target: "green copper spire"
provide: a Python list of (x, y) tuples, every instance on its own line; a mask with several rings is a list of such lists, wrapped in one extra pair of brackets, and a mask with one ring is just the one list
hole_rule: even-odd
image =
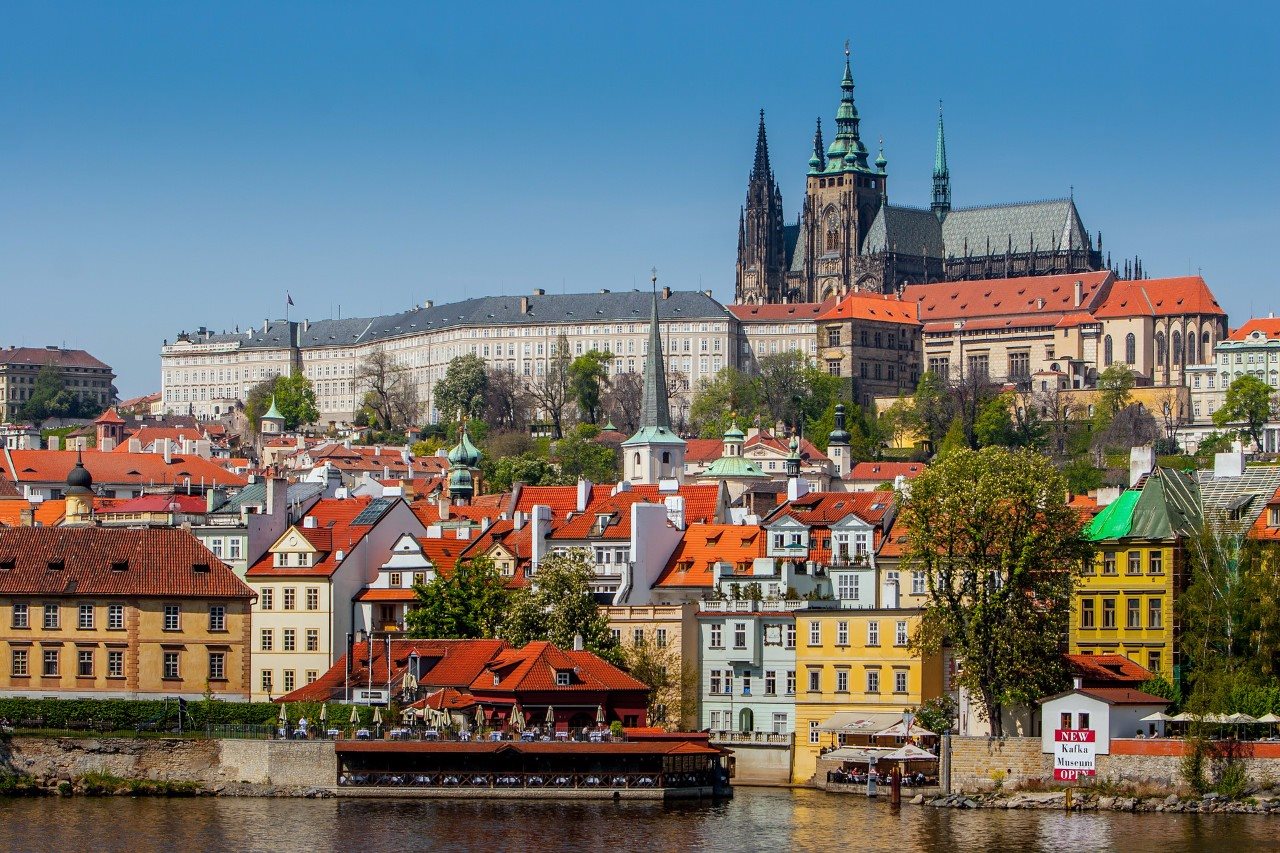
[(264, 419), (277, 419), (283, 421), (284, 417), (278, 409), (275, 396), (273, 395), (271, 399), (271, 404), (267, 412), (261, 417)]
[(669, 430), (671, 425), (669, 408), (668, 393), (658, 315), (658, 298), (656, 290), (656, 268), (653, 272), (652, 281), (654, 288), (650, 326), (649, 344), (644, 373), (640, 427), (660, 427)]
[(882, 174), (886, 172), (887, 161), (884, 155), (884, 147), (883, 138), (880, 138), (878, 155), (875, 161), (875, 165), (878, 171)]
[(870, 171), (867, 159), (867, 149), (860, 140), (859, 131), (860, 118), (853, 99), (854, 84), (851, 69), (849, 44), (846, 40), (844, 74), (841, 82), (842, 96), (836, 115), (837, 133), (827, 153), (828, 161), (827, 172), (855, 171)]
[(951, 209), (951, 195), (947, 162), (943, 118), (943, 107), (940, 99), (939, 106), (935, 155), (935, 161), (933, 169), (933, 197), (931, 205), (931, 209), (939, 219), (943, 219)]
[(809, 174), (819, 174), (823, 171), (824, 155), (824, 146), (821, 125), (821, 120), (819, 116), (817, 122), (814, 139), (814, 146), (812, 155), (809, 161)]

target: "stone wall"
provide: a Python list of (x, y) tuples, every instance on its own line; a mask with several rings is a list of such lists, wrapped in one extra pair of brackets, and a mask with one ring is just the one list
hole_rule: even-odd
[[(952, 736), (951, 741), (951, 792), (975, 792), (993, 790), (999, 782), (1006, 788), (1031, 780), (1051, 782), (1053, 774), (1052, 754), (1042, 753), (1041, 739), (1012, 737), (1000, 739)], [(1110, 754), (1096, 756), (1096, 771), (1099, 779), (1123, 782), (1146, 782), (1171, 786), (1183, 785), (1181, 766), (1186, 744), (1180, 739), (1111, 739)], [(1254, 785), (1264, 788), (1280, 783), (1280, 743), (1249, 743), (1237, 745), (1237, 755)], [(1213, 759), (1206, 758), (1206, 769)]]
[(0, 770), (45, 779), (72, 779), (94, 771), (124, 778), (193, 782), (212, 787), (233, 782), (288, 787), (322, 787), (336, 784), (337, 763), (333, 743), (322, 741), (302, 742), (255, 740), (207, 740), (155, 738), (61, 738), (15, 737), (0, 742)]
[(725, 744), (726, 748), (733, 750), (735, 765), (734, 783), (748, 785), (789, 785), (791, 778), (792, 750), (790, 744), (758, 744), (739, 742)]

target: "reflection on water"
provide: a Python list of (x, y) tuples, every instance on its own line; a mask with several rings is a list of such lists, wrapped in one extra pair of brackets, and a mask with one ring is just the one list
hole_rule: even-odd
[(815, 791), (741, 788), (733, 801), (670, 804), (591, 802), (298, 800), (292, 799), (195, 799), (56, 798), (0, 800), (0, 850), (126, 850), (130, 852), (220, 850), (288, 851), (481, 850), (577, 850), (601, 853), (618, 850), (785, 850), (897, 851), (1015, 850), (1238, 851), (1280, 849), (1280, 818), (1248, 815), (1072, 814), (1051, 811), (943, 810), (908, 805), (895, 812), (885, 802)]

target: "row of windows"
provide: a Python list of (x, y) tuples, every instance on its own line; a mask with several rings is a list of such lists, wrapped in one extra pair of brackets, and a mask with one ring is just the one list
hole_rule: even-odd
[[(1095, 599), (1086, 597), (1080, 600), (1080, 629), (1113, 629), (1117, 628), (1117, 599), (1113, 597), (1105, 597), (1101, 599), (1101, 622), (1098, 621), (1098, 604)], [(1125, 600), (1125, 628), (1130, 629), (1143, 629), (1143, 611), (1142, 598), (1130, 597)], [(1154, 596), (1147, 599), (1145, 627), (1149, 629), (1161, 629), (1163, 625), (1163, 605), (1161, 596)]]
[[(76, 649), (75, 654), (75, 677), (80, 678), (91, 678), (97, 675), (98, 652), (94, 649)], [(62, 648), (42, 648), (40, 660), (40, 675), (44, 677), (58, 677), (62, 675)], [(11, 653), (11, 673), (13, 677), (29, 677), (32, 673), (33, 662), (28, 648), (14, 648)], [(162, 678), (167, 680), (182, 679), (182, 652), (177, 650), (164, 650), (162, 658)], [(107, 678), (125, 678), (126, 650), (108, 649), (106, 653), (105, 672)], [(208, 678), (212, 681), (226, 680), (226, 652), (212, 650), (208, 655)]]
[[(1126, 552), (1126, 575), (1143, 575), (1143, 552), (1138, 549)], [(1164, 571), (1163, 552), (1159, 550), (1153, 550), (1148, 553), (1146, 569), (1148, 575), (1162, 575)], [(1118, 552), (1112, 551), (1105, 551), (1102, 556), (1102, 575), (1118, 575)], [(1095, 571), (1094, 563), (1087, 560), (1083, 566), (1083, 573), (1087, 575), (1093, 575)]]
[[(730, 695), (734, 693), (735, 670), (729, 669), (725, 670), (713, 669), (709, 673), (708, 693), (716, 695)], [(762, 695), (769, 696), (778, 695), (779, 680), (777, 670), (765, 670), (762, 679)], [(796, 670), (785, 670), (783, 674), (782, 686), (785, 691), (783, 695), (794, 695), (796, 691)], [(739, 675), (741, 695), (746, 696), (753, 695), (754, 674), (748, 670)]]
[[(281, 609), (288, 611), (297, 609), (297, 588), (291, 587), (286, 587), (281, 590)], [(265, 587), (260, 590), (259, 603), (259, 610), (269, 611), (274, 609), (275, 602), (274, 589), (270, 587)], [(319, 610), (319, 587), (306, 587), (305, 592), (305, 610)]]
[[(261, 686), (261, 692), (271, 694), (275, 689), (274, 670), (264, 669), (259, 672), (259, 682)], [(282, 693), (288, 693), (296, 688), (296, 670), (290, 669), (283, 669), (281, 683)], [(306, 670), (304, 674), (305, 684), (311, 684), (319, 678), (319, 670)]]
[[(865, 693), (880, 693), (882, 684), (881, 672), (878, 667), (866, 667), (864, 675)], [(909, 689), (909, 672), (904, 669), (895, 669), (892, 674), (892, 693), (907, 693)], [(834, 690), (838, 693), (850, 693), (851, 669), (839, 668), (835, 670)], [(816, 667), (807, 669), (807, 693), (823, 693), (821, 668)]]
[[(715, 731), (732, 729), (734, 725), (733, 713), (729, 711), (711, 710), (709, 716), (710, 729)], [(789, 715), (785, 712), (773, 712), (772, 717), (772, 733), (777, 734), (787, 734), (789, 730)], [(753, 717), (749, 709), (744, 709), (740, 714), (740, 723), (744, 730), (750, 730), (748, 723), (753, 722)]]
[[(850, 645), (849, 621), (838, 619), (835, 623), (835, 645), (840, 646)], [(897, 620), (894, 627), (894, 646), (906, 646), (909, 641), (908, 620)], [(867, 621), (866, 646), (879, 646), (881, 638), (880, 625), (879, 620)], [(823, 620), (814, 620), (809, 623), (808, 635), (808, 646), (821, 646)]]
[[(94, 630), (97, 625), (97, 612), (99, 608), (93, 604), (83, 603), (76, 606), (76, 628), (82, 630)], [(41, 605), (41, 625), (46, 630), (56, 630), (61, 628), (62, 606), (54, 602)], [(180, 604), (164, 604), (163, 609), (163, 630), (177, 632), (182, 630), (182, 610)], [(123, 604), (108, 604), (106, 608), (106, 630), (125, 630), (125, 609)], [(208, 609), (208, 631), (219, 632), (226, 630), (226, 607), (222, 605), (211, 605)], [(23, 629), (31, 627), (31, 605), (16, 602), (12, 607), (12, 627)]]
[[(281, 651), (288, 652), (297, 651), (297, 628), (282, 628), (281, 633)], [(275, 628), (261, 628), (259, 638), (261, 651), (275, 651)], [(319, 629), (309, 628), (305, 630), (305, 651), (310, 652), (319, 651)]]

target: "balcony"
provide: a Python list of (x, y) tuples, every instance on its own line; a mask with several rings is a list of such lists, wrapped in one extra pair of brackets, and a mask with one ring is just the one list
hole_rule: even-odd
[(702, 612), (725, 613), (773, 612), (785, 612), (806, 609), (820, 603), (802, 599), (790, 599), (778, 600), (705, 600), (699, 601), (699, 608)]
[(728, 730), (711, 730), (709, 734), (710, 743), (737, 744), (762, 744), (786, 746), (790, 746), (795, 735), (789, 733), (779, 733), (764, 731), (751, 731), (747, 732)]

